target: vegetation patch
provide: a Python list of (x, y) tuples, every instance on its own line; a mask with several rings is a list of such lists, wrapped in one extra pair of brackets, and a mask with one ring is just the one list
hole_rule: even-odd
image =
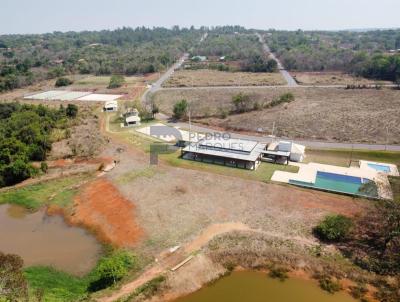
[(394, 199), (396, 202), (400, 202), (400, 177), (397, 177), (389, 176), (389, 180), (391, 187), (393, 193)]
[(157, 169), (154, 167), (149, 167), (142, 170), (136, 171), (128, 172), (120, 176), (116, 179), (117, 182), (121, 184), (125, 184), (134, 181), (135, 179), (144, 177), (147, 178), (151, 178), (157, 173)]
[(29, 295), (34, 296), (41, 295), (44, 301), (76, 301), (87, 296), (87, 289), (89, 282), (89, 278), (85, 277), (81, 278), (72, 276), (66, 273), (47, 267), (32, 267), (25, 269), (24, 274), (28, 282), (31, 294)]
[(153, 296), (159, 291), (166, 280), (166, 277), (162, 275), (159, 276), (154, 278), (136, 289), (134, 293), (123, 299), (122, 300), (121, 302), (136, 301), (138, 301), (144, 298), (144, 299), (149, 298)]
[(330, 277), (326, 276), (320, 276), (322, 277), (318, 277), (319, 281), (319, 286), (324, 290), (331, 294), (333, 294), (343, 289), (339, 282), (334, 280)]
[(346, 217), (342, 215), (332, 215), (325, 217), (325, 219), (318, 224), (313, 230), (314, 234), (322, 240), (330, 242), (338, 241), (346, 239), (351, 229), (353, 224), (350, 218)]
[(13, 185), (39, 173), (39, 170), (30, 164), (31, 161), (44, 161), (51, 148), (51, 139), (54, 129), (66, 129), (73, 119), (77, 116), (78, 108), (74, 105), (69, 104), (66, 109), (62, 106), (57, 110), (46, 107), (42, 105), (22, 105), (18, 103), (2, 103), (0, 106), (0, 187)]
[(24, 277), (28, 283), (29, 287), (29, 297), (40, 297), (39, 301), (50, 301), (48, 302), (58, 301), (62, 302), (67, 301), (76, 301), (90, 297), (90, 293), (113, 286), (130, 272), (138, 270), (138, 258), (130, 252), (123, 250), (109, 250), (107, 254), (100, 259), (96, 267), (88, 275), (81, 277), (76, 277), (49, 267), (29, 267), (24, 270)]
[(272, 266), (269, 271), (268, 276), (274, 279), (277, 279), (281, 281), (282, 282), (289, 278), (288, 274), (289, 270), (287, 268), (281, 267)]
[(0, 194), (0, 204), (4, 204), (7, 203), (22, 206), (33, 211), (37, 210), (44, 205), (54, 204), (62, 207), (66, 207), (72, 204), (73, 198), (77, 190), (71, 187), (82, 182), (90, 177), (90, 175), (81, 175), (79, 176), (72, 176), (60, 179), (40, 183), (20, 188), (16, 188), (5, 191)]

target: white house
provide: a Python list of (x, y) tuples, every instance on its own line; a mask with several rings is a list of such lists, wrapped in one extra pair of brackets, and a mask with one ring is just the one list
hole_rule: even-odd
[(305, 155), (305, 146), (301, 145), (288, 141), (281, 141), (277, 142), (273, 142), (268, 145), (266, 150), (263, 153), (263, 161), (273, 161), (276, 163), (288, 163), (288, 161), (297, 162), (303, 162)]
[(118, 102), (116, 101), (107, 101), (104, 106), (104, 111), (107, 112), (114, 112), (118, 110)]
[(140, 125), (141, 119), (140, 119), (138, 110), (134, 108), (134, 109), (131, 110), (124, 114), (125, 120), (125, 126), (128, 127)]

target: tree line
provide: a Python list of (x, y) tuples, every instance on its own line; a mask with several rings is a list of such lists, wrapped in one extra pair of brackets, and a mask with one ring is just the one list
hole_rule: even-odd
[[(35, 161), (43, 162), (48, 154), (51, 149), (52, 141), (51, 136), (53, 129), (62, 129), (66, 132), (69, 124), (69, 120), (73, 119), (77, 116), (78, 110), (76, 105), (69, 104), (66, 108), (62, 106), (58, 109), (51, 109), (41, 105), (36, 106), (16, 103), (0, 103), (0, 187), (12, 185), (22, 181), (39, 173), (39, 169), (33, 166), (30, 162)], [(41, 168), (44, 172), (47, 168), (46, 163), (42, 163)]]
[(290, 70), (303, 71), (322, 71), (327, 70), (348, 72), (355, 75), (373, 79), (395, 81), (400, 79), (400, 53), (396, 53), (400, 46), (400, 30), (390, 30), (359, 32), (344, 31), (336, 32), (323, 32), (313, 31), (307, 32), (299, 30), (294, 32), (284, 31), (273, 31), (265, 33), (266, 39), (272, 51), (277, 53), (285, 67)]
[(36, 35), (0, 35), (0, 92), (32, 84), (38, 81), (60, 77), (72, 73), (103, 75), (120, 74), (128, 75), (148, 73), (163, 70), (172, 63), (184, 52), (189, 50), (200, 38), (203, 30), (192, 28), (188, 29), (176, 27), (171, 29), (161, 28), (150, 28), (141, 27), (136, 29), (128, 28), (123, 28), (111, 31), (58, 32)]

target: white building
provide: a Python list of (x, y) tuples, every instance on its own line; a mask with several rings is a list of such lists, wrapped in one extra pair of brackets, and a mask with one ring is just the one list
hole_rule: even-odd
[(197, 161), (233, 167), (252, 170), (256, 170), (261, 162), (262, 151), (266, 149), (266, 144), (248, 140), (218, 137), (207, 138), (207, 137), (195, 143), (191, 143), (182, 150), (182, 158)]
[(124, 114), (125, 120), (125, 127), (129, 127), (136, 126), (140, 125), (141, 119), (139, 116), (139, 113), (137, 109), (135, 108), (129, 111)]
[(104, 111), (107, 112), (114, 112), (118, 110), (118, 102), (116, 101), (107, 101), (104, 106)]
[(299, 162), (303, 162), (305, 155), (305, 146), (297, 144), (287, 141), (281, 141), (277, 142), (273, 142), (268, 145), (266, 150), (263, 153), (263, 161), (272, 161), (276, 163), (288, 163), (288, 161)]

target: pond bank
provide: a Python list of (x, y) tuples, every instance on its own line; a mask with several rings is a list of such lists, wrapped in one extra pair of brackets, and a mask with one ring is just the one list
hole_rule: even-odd
[(236, 271), (228, 276), (224, 277), (212, 284), (203, 288), (196, 292), (185, 297), (173, 301), (176, 302), (197, 302), (208, 301), (231, 302), (239, 302), (243, 301), (252, 302), (263, 302), (267, 299), (272, 301), (289, 302), (293, 301), (302, 302), (352, 302), (357, 301), (344, 292), (339, 292), (332, 295), (320, 289), (316, 283), (308, 280), (297, 278), (290, 278), (283, 282), (268, 277), (266, 273), (250, 271)]
[(51, 266), (55, 268), (76, 275), (83, 275), (89, 272), (96, 264), (102, 251), (102, 247), (92, 235), (82, 228), (69, 226), (64, 221), (63, 217), (59, 216), (48, 216), (44, 209), (31, 213), (22, 207), (14, 205), (5, 204), (0, 206), (0, 227), (3, 231), (0, 234), (0, 250), (5, 253), (10, 253), (20, 255), (24, 261), (25, 266), (36, 266), (38, 265)]

